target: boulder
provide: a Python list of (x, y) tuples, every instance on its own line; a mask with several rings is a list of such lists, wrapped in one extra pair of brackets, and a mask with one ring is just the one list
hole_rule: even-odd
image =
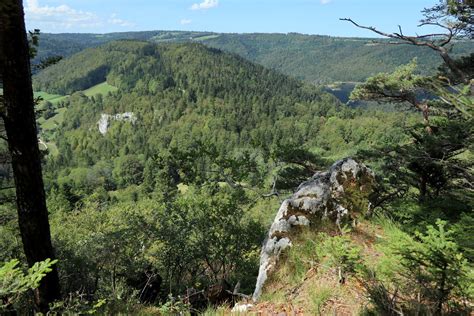
[(317, 229), (317, 225), (324, 219), (331, 221), (340, 229), (342, 224), (354, 221), (359, 216), (370, 212), (371, 206), (370, 202), (375, 182), (375, 177), (373, 172), (363, 164), (357, 162), (349, 157), (333, 164), (328, 171), (316, 173), (311, 179), (301, 184), (293, 195), (283, 202), (270, 228), (261, 250), (259, 273), (254, 294), (252, 300), (257, 301), (261, 294), (265, 282), (276, 266), (280, 255), (284, 250), (292, 245), (292, 240), (299, 231), (296, 227), (309, 226)]

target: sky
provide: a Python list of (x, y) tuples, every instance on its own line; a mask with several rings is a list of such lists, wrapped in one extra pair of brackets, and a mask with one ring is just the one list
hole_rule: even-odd
[(433, 30), (417, 27), (418, 22), (422, 16), (420, 12), (423, 8), (433, 6), (438, 0), (24, 0), (27, 29), (39, 29), (44, 33), (100, 33), (153, 30), (174, 30), (207, 31), (233, 33), (249, 33), (253, 32), (278, 33), (299, 32), (297, 33), (355, 37), (371, 37), (376, 36), (369, 31), (359, 29), (338, 19), (349, 17), (362, 24), (376, 27), (387, 32), (395, 32), (401, 26), (405, 34), (425, 33)]

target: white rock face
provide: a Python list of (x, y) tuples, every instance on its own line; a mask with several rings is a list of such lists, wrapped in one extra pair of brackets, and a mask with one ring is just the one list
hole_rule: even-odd
[(248, 312), (249, 309), (253, 307), (253, 305), (251, 304), (241, 304), (237, 303), (232, 309), (231, 312), (234, 313), (244, 313)]
[(108, 127), (109, 123), (109, 119), (110, 115), (106, 114), (101, 114), (101, 117), (98, 123), (99, 127), (99, 132), (103, 135), (105, 135), (107, 132)]
[(257, 301), (261, 294), (265, 282), (268, 276), (275, 268), (281, 252), (292, 245), (291, 239), (295, 234), (290, 234), (294, 226), (308, 226), (314, 221), (323, 218), (331, 219), (339, 226), (344, 219), (348, 220), (360, 213), (366, 212), (370, 206), (369, 196), (372, 192), (375, 181), (375, 174), (364, 165), (358, 163), (352, 159), (348, 158), (337, 162), (326, 172), (318, 172), (309, 180), (301, 184), (294, 195), (283, 202), (271, 226), (261, 251), (259, 273), (254, 294), (252, 300)]
[(101, 114), (101, 117), (98, 123), (99, 132), (104, 136), (107, 132), (110, 122), (111, 121), (127, 121), (132, 123), (133, 124), (135, 123), (137, 119), (134, 113), (132, 112), (124, 112), (126, 113), (122, 113), (113, 115), (105, 114)]

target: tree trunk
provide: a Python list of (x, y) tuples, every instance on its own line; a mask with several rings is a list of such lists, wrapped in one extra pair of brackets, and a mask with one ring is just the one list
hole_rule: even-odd
[[(0, 71), (4, 94), (4, 107), (1, 114), (4, 122), (10, 154), (15, 183), (19, 225), (25, 254), (29, 266), (48, 258), (55, 259), (50, 234), (50, 230), (44, 190), (34, 111), (34, 103), (31, 79), (29, 49), (24, 20), (24, 14), (21, 0), (1, 0), (0, 7)], [(45, 276), (35, 294), (35, 300), (36, 308), (43, 313), (47, 312), (49, 303), (60, 298), (59, 278), (57, 270), (54, 266), (52, 271)]]

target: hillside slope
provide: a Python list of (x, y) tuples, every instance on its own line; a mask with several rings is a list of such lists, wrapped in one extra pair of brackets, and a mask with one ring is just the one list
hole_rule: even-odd
[[(300, 315), (372, 315), (366, 311), (373, 308), (368, 294), (369, 286), (363, 276), (364, 266), (368, 266), (382, 273), (387, 273), (387, 265), (391, 269), (395, 262), (390, 261), (390, 247), (389, 242), (396, 241), (396, 236), (403, 234), (384, 220), (383, 225), (372, 222), (363, 221), (350, 231), (346, 231), (343, 236), (327, 226), (316, 231), (305, 230), (297, 240), (294, 246), (284, 257), (282, 261), (278, 264), (277, 271), (270, 280), (259, 302), (249, 310), (265, 314), (285, 312)], [(346, 270), (341, 275), (341, 267)]]
[[(91, 164), (101, 157), (116, 157), (126, 146), (128, 151), (138, 153), (152, 153), (171, 144), (182, 147), (196, 139), (224, 150), (234, 150), (238, 147), (253, 148), (266, 148), (266, 153), (275, 144), (294, 143), (322, 150), (329, 156), (337, 153), (337, 157), (354, 152), (357, 146), (368, 147), (376, 143), (386, 141), (388, 137), (384, 125), (399, 130), (406, 120), (401, 118), (406, 114), (356, 113), (357, 118), (334, 97), (313, 86), (247, 61), (240, 57), (198, 44), (156, 44), (132, 41), (118, 41), (96, 48), (87, 49), (43, 71), (34, 78), (35, 90), (63, 95), (72, 94), (63, 104), (67, 109), (58, 139), (64, 144), (73, 141), (72, 148), (60, 150), (73, 160), (86, 155)], [(110, 133), (103, 137), (98, 133), (97, 124), (102, 114), (112, 115), (132, 111), (137, 118), (135, 126), (111, 123)], [(89, 97), (76, 91), (84, 91), (104, 81), (116, 91), (100, 97)], [(74, 139), (93, 139), (78, 147)]]
[[(158, 44), (136, 41), (118, 41), (82, 51), (34, 76), (35, 90), (55, 93), (54, 97), (70, 94), (59, 102), (64, 110), (63, 118), (45, 141), (57, 145), (56, 155), (48, 155), (44, 166), (46, 187), (50, 195), (50, 208), (54, 218), (53, 237), (61, 242), (62, 255), (84, 250), (85, 265), (95, 267), (107, 260), (90, 251), (82, 242), (103, 216), (110, 216), (110, 230), (113, 237), (118, 230), (130, 231), (132, 251), (143, 248), (134, 242), (146, 242), (146, 251), (137, 255), (139, 259), (131, 263), (126, 243), (120, 263), (123, 273), (130, 264), (138, 270), (151, 263), (164, 280), (169, 280), (172, 292), (181, 295), (189, 287), (198, 284), (209, 286), (222, 277), (232, 284), (241, 283), (241, 292), (252, 292), (258, 272), (258, 253), (263, 237), (262, 227), (268, 226), (279, 199), (317, 170), (339, 158), (356, 154), (358, 150), (388, 143), (399, 143), (405, 140), (404, 127), (419, 119), (408, 113), (353, 109), (343, 105), (334, 97), (314, 86), (245, 60), (241, 57), (195, 43), (177, 43)], [(93, 293), (95, 275), (81, 276), (76, 264), (67, 269), (68, 277), (81, 280), (68, 283), (72, 291), (82, 286)], [(196, 275), (193, 269), (169, 271), (169, 257), (177, 261), (176, 266), (204, 267), (217, 265), (225, 254), (225, 274), (204, 268), (202, 275)], [(108, 280), (108, 271), (92, 268), (100, 279)], [(108, 239), (98, 241), (90, 239), (94, 243), (108, 250)], [(84, 226), (83, 230), (71, 236), (69, 227)], [(130, 211), (119, 226), (113, 221)], [(147, 236), (144, 240), (136, 240), (136, 230)], [(195, 238), (187, 238), (196, 235), (204, 239), (197, 248)], [(216, 229), (210, 241), (206, 234), (209, 229)], [(213, 251), (214, 261), (207, 263), (209, 251)], [(164, 288), (159, 297), (166, 299), (167, 293)], [(77, 218), (69, 213), (79, 209)], [(144, 223), (134, 221), (138, 216)], [(209, 206), (214, 201), (220, 205)]]
[[(128, 152), (147, 155), (173, 144), (182, 147), (197, 140), (224, 150), (232, 151), (239, 147), (269, 146), (284, 139), (305, 143), (315, 136), (317, 130), (312, 127), (321, 114), (339, 107), (338, 101), (329, 94), (291, 78), (227, 53), (198, 44), (174, 44), (158, 45), (145, 42), (121, 41), (107, 44), (101, 47), (88, 49), (47, 69), (34, 77), (35, 90), (71, 96), (64, 102), (67, 109), (58, 139), (60, 152), (76, 154), (65, 160), (74, 165), (74, 160), (79, 161), (83, 158), (93, 164), (102, 157), (115, 157), (123, 154), (124, 146)], [(105, 137), (98, 132), (97, 123), (103, 114), (110, 115), (132, 112), (137, 119), (135, 125), (112, 123)], [(116, 87), (117, 91), (98, 97), (89, 97), (76, 91), (82, 91), (105, 81), (110, 85)], [(78, 148), (73, 139), (89, 139)]]
[[(417, 47), (410, 45), (390, 45), (387, 40), (360, 38), (343, 38), (291, 33), (289, 34), (224, 34), (218, 37), (203, 42), (208, 45), (236, 53), (250, 60), (300, 79), (316, 83), (327, 83), (337, 81), (363, 81), (368, 77), (377, 73), (393, 71), (397, 66), (408, 63), (414, 58), (418, 58), (420, 71), (425, 74), (431, 73), (442, 63), (442, 59), (430, 49)], [(468, 42), (458, 42), (454, 54), (465, 54), (470, 52), (474, 46)]]

